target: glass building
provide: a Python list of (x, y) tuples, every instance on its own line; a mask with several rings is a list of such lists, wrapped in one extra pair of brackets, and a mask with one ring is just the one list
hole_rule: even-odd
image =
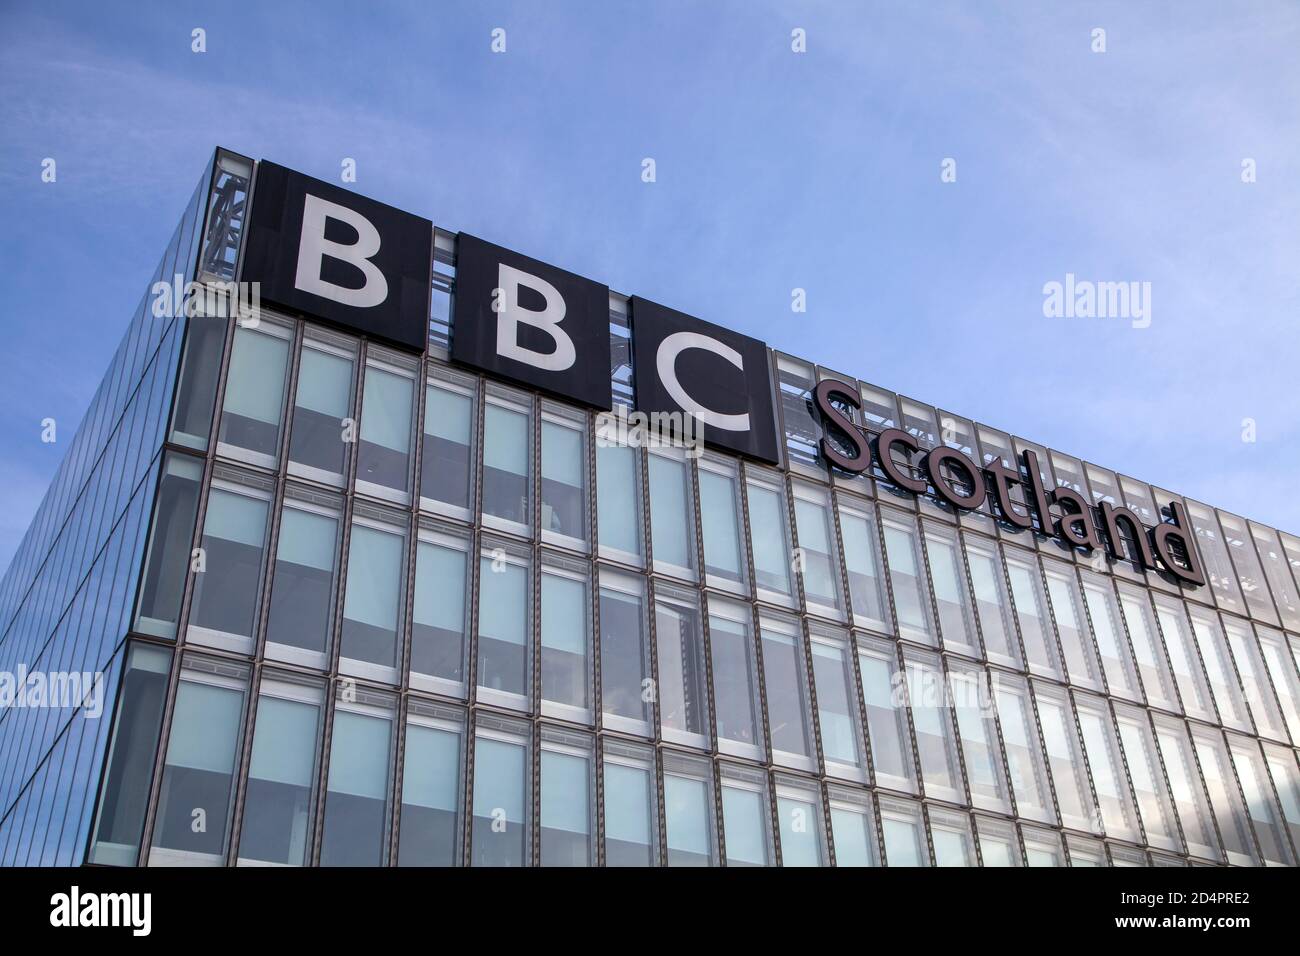
[[(439, 865), (1018, 866), (1295, 865), (1300, 834), (1300, 539), (790, 355), (768, 352), (783, 460), (777, 468), (721, 453), (598, 441), (595, 413), (450, 363), (458, 236), (434, 229), (428, 348), (420, 355), (266, 307), (248, 322), (215, 317), (212, 296), (195, 315), (159, 318), (146, 295), (0, 588), (0, 670), (103, 672), (103, 717), (78, 707), (0, 710), (0, 861), (7, 865)], [(904, 429), (923, 450), (945, 445), (1016, 470), (1023, 451), (1035, 451), (1046, 488), (1069, 488), (1093, 505), (1126, 506), (1155, 528), (1170, 501), (1185, 507), (1209, 581), (1204, 587), (1004, 522), (989, 504), (968, 512), (894, 486), (879, 468), (854, 476), (827, 466), (812, 389), (829, 377), (856, 391), (864, 430)], [(238, 280), (254, 161), (218, 149), (153, 279)], [(628, 299), (609, 295), (609, 370), (616, 405), (633, 398)]]

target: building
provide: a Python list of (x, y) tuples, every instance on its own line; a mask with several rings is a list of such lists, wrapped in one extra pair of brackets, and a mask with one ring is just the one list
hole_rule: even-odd
[[(1300, 844), (1300, 539), (768, 348), (764, 344), (270, 164), (217, 149), (0, 589), (0, 672), (13, 676), (0, 720), (0, 859), (4, 864), (937, 865), (1294, 865)], [(94, 689), (54, 707), (53, 683), (84, 672), (103, 675)], [(38, 707), (31, 675), (43, 675), (47, 704)]]

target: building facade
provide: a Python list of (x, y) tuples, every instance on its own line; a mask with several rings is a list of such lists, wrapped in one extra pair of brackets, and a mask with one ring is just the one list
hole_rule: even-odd
[[(0, 669), (102, 672), (103, 709), (8, 706), (0, 712), (0, 861), (7, 865), (679, 865), (1002, 866), (1295, 865), (1300, 834), (1300, 539), (786, 354), (271, 165), (218, 149), (151, 284), (194, 280), (214, 292), (170, 318), (147, 295), (0, 589)], [(638, 429), (638, 411), (663, 411), (661, 392), (706, 424), (701, 445)], [(745, 372), (739, 391), (692, 362), (720, 359)], [(827, 406), (882, 450), (863, 458)], [(1018, 476), (994, 496), (981, 469), (1002, 467)], [(260, 282), (262, 301), (235, 310), (241, 280)], [(566, 355), (574, 387), (565, 394), (546, 377)], [(941, 450), (954, 449), (979, 468), (939, 468)], [(577, 331), (597, 308), (599, 335)], [(420, 335), (402, 318), (418, 308)]]

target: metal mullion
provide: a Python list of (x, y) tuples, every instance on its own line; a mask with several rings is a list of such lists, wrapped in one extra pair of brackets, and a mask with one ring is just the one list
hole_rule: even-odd
[(1092, 804), (1091, 822), (1097, 823), (1104, 838), (1111, 838), (1106, 832), (1105, 822), (1102, 813), (1084, 737), (1082, 733), (1081, 723), (1078, 716), (1078, 707), (1074, 696), (1075, 692), (1074, 687), (1065, 687), (1064, 694), (1070, 708), (1070, 715), (1072, 719), (1087, 781)]
[[(1124, 774), (1130, 805), (1137, 822), (1138, 833), (1144, 847), (1148, 848), (1152, 847), (1134, 785), (1128, 759), (1119, 730), (1119, 725), (1114, 707), (1114, 701), (1106, 696), (1102, 701), (1110, 723), (1110, 730), (1119, 758), (1121, 768)], [(1170, 802), (1172, 806), (1172, 796)]]
[[(1250, 701), (1246, 691), (1224, 623), (1224, 611), (1215, 611), (1222, 647), (1227, 657), (1227, 663), (1232, 672), (1227, 678), (1236, 678), (1236, 689), (1241, 692), (1240, 702), (1244, 705), (1246, 717), (1250, 727), (1250, 735), (1258, 739), (1262, 736), (1259, 730), (1259, 724), (1250, 705)], [(1253, 623), (1248, 617), (1245, 621), (1253, 633)], [(1229, 694), (1233, 690), (1230, 685)]]
[(973, 795), (962, 740), (960, 726), (957, 720), (955, 708), (949, 701), (951, 685), (947, 654), (939, 653), (939, 669), (943, 679), (942, 692), (944, 701), (941, 705), (945, 712), (957, 756), (967, 807), (974, 808)]
[(1143, 707), (1143, 712), (1163, 784), (1165, 793), (1169, 799), (1169, 808), (1174, 820), (1182, 850), (1181, 855), (1185, 858), (1191, 858), (1190, 847), (1173, 792), (1159, 738), (1159, 730), (1149, 709)]
[[(1109, 685), (1109, 680), (1105, 666), (1105, 662), (1096, 638), (1096, 633), (1087, 599), (1087, 592), (1085, 588), (1080, 567), (1077, 562), (1071, 562), (1072, 571), (1083, 615), (1083, 622), (1087, 628), (1087, 634), (1081, 637), (1091, 645), (1101, 687), (1100, 693), (1108, 699), (1112, 696)], [(1134, 671), (1137, 663), (1134, 659)]]

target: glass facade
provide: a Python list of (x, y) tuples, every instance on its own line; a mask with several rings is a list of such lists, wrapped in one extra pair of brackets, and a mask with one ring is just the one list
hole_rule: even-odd
[[(785, 463), (779, 469), (716, 453), (610, 445), (598, 439), (593, 413), (450, 366), (446, 350), (455, 280), (455, 236), (438, 231), (430, 348), (418, 357), (267, 310), (255, 329), (161, 328), (139, 319), (87, 419), (87, 450), (75, 444), (2, 588), (4, 664), (93, 660), (111, 686), (105, 720), (10, 709), (0, 716), (4, 862), (284, 865), (1061, 866), (1184, 864), (1293, 865), (1297, 859), (1300, 723), (1300, 540), (1188, 501), (1212, 584), (1190, 591), (1126, 561), (1100, 561), (982, 511), (959, 513), (926, 493), (914, 499), (873, 472), (851, 478), (826, 467), (809, 393), (828, 373), (800, 359), (773, 355)], [(1047, 481), (1094, 503), (1125, 505), (1152, 526), (1168, 493), (859, 382), (866, 428), (905, 427), (925, 448), (947, 442), (981, 462), (1035, 448)], [(176, 242), (198, 257), (196, 217), (207, 207), (212, 243), (238, 218), (239, 187), (218, 171), (197, 195)], [(610, 300), (614, 394), (627, 396), (626, 320)], [(205, 248), (203, 275), (230, 278), (239, 255)]]

